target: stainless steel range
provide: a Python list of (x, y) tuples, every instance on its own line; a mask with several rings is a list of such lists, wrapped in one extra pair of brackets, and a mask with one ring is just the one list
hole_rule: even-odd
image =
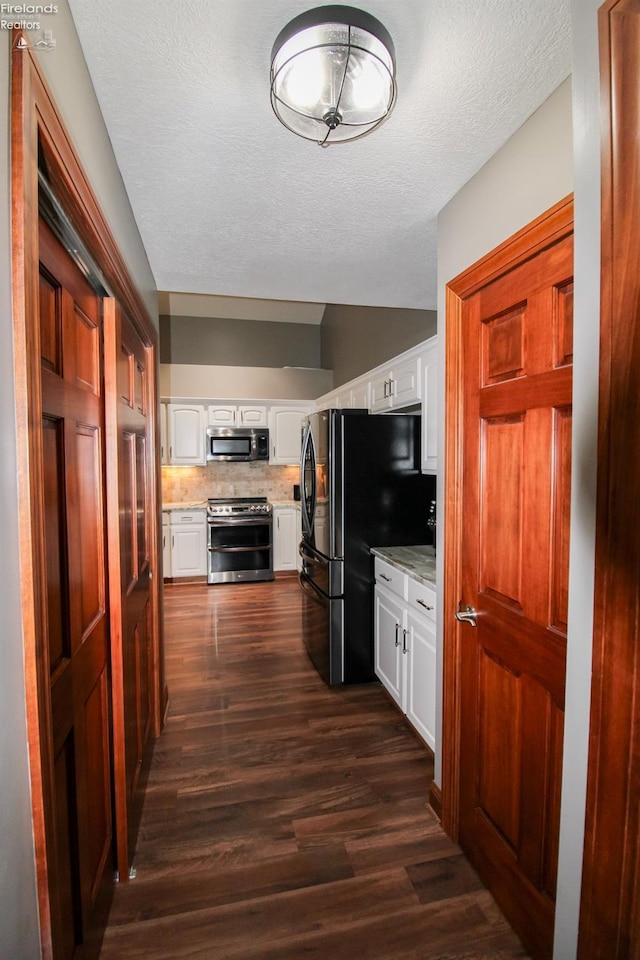
[(208, 500), (207, 512), (208, 530), (208, 555), (207, 578), (209, 584), (248, 581), (273, 580), (273, 565), (272, 536), (273, 523), (272, 506), (265, 497), (212, 499)]

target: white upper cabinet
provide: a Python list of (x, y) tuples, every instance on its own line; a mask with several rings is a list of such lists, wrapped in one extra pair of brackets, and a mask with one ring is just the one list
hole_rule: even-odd
[(167, 420), (167, 404), (163, 402), (160, 405), (159, 416), (160, 414), (160, 456), (161, 464), (167, 464), (169, 460), (168, 425)]
[(359, 409), (370, 409), (370, 383), (368, 378), (357, 381), (351, 385), (349, 393), (349, 407)]
[(168, 403), (169, 462), (175, 465), (205, 465), (205, 437), (204, 406), (198, 405), (176, 404)]
[(304, 407), (286, 407), (272, 406), (269, 412), (269, 424), (271, 449), (270, 464), (300, 464), (301, 447), (302, 420), (309, 414), (309, 409)]
[(210, 404), (208, 408), (208, 422), (209, 426), (232, 427), (240, 427), (244, 426), (255, 427), (264, 427), (268, 426), (267, 405), (226, 405)]
[(437, 417), (438, 377), (437, 339), (435, 336), (386, 363), (324, 395), (316, 401), (316, 410), (332, 407), (348, 407), (368, 410), (372, 413), (401, 412), (421, 412), (422, 418), (421, 453), (421, 469), (423, 473), (437, 474)]
[(421, 398), (421, 381), (420, 377), (421, 359), (418, 355), (404, 360), (396, 360), (386, 368), (376, 372), (370, 381), (370, 406), (371, 412), (381, 412), (387, 410), (397, 410), (418, 403)]
[(436, 474), (437, 470), (437, 443), (438, 421), (438, 370), (437, 347), (434, 343), (425, 354), (423, 361), (422, 436), (421, 446), (422, 450), (422, 472)]

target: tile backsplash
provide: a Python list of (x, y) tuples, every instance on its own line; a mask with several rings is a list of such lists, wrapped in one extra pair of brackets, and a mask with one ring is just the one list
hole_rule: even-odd
[(299, 469), (298, 465), (280, 466), (259, 462), (221, 463), (208, 464), (203, 467), (162, 467), (162, 503), (196, 502), (211, 497), (232, 497), (265, 496), (270, 500), (293, 500), (293, 485), (299, 482)]

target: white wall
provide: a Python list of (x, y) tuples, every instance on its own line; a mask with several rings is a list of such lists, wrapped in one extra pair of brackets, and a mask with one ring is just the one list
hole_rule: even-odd
[(158, 327), (158, 310), (156, 285), (148, 261), (102, 116), (70, 11), (66, 0), (58, 0), (59, 13), (41, 18), (42, 26), (53, 31), (56, 47), (38, 54), (39, 62), (85, 172), (90, 182), (132, 277), (142, 295), (155, 326)]
[[(456, 195), (438, 216), (438, 344), (441, 369), (445, 367), (445, 287), (450, 280), (572, 191), (573, 187), (573, 157), (571, 103), (571, 83), (568, 78), (554, 93)], [(438, 629), (438, 693), (435, 779), (439, 784), (441, 773), (441, 755), (442, 617)], [(444, 377), (440, 377), (440, 417), (438, 490), (444, 491)], [(444, 537), (440, 535), (438, 558), (439, 607), (442, 611), (443, 553)], [(443, 529), (443, 496), (438, 499), (438, 525)]]
[(24, 685), (24, 674), (18, 548), (16, 458), (16, 436), (12, 339), (11, 298), (9, 143), (9, 88), (10, 34), (0, 30), (0, 344), (0, 430), (2, 437), (2, 456), (0, 460), (0, 506), (3, 534), (0, 556), (0, 725), (0, 957), (15, 960), (32, 960), (40, 955), (28, 762)]
[[(555, 960), (571, 960), (575, 957), (583, 836), (593, 599), (595, 434), (596, 425), (599, 245), (598, 240), (599, 198), (597, 155), (597, 84), (594, 12), (600, 0), (574, 0), (576, 95), (576, 271), (574, 321), (574, 441), (567, 686), (565, 722), (565, 762), (563, 786)], [(444, 208), (438, 219), (438, 297), (440, 362), (445, 369), (445, 286), (447, 282), (573, 190), (572, 85), (568, 79)], [(443, 550), (438, 551), (439, 610), (443, 611), (438, 627), (438, 700), (435, 779), (441, 781), (442, 618), (453, 614), (442, 607)], [(440, 464), (444, 463), (444, 414), (440, 415)], [(440, 496), (438, 520), (442, 529), (443, 502)], [(444, 411), (444, 386), (442, 382), (439, 408)], [(443, 490), (442, 468), (439, 475), (439, 490)]]

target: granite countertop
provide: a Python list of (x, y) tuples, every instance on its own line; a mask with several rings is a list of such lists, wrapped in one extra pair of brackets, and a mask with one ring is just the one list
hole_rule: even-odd
[(379, 557), (414, 579), (429, 585), (434, 585), (436, 581), (436, 556), (434, 547), (430, 546), (416, 545), (413, 546), (370, 548), (372, 554)]
[(171, 502), (162, 502), (162, 511), (182, 509), (188, 510), (203, 509), (207, 506), (207, 500), (201, 500), (199, 501)]
[(296, 509), (300, 509), (300, 501), (295, 501), (292, 499), (285, 500), (273, 499), (269, 499), (269, 502), (275, 507), (291, 507)]

